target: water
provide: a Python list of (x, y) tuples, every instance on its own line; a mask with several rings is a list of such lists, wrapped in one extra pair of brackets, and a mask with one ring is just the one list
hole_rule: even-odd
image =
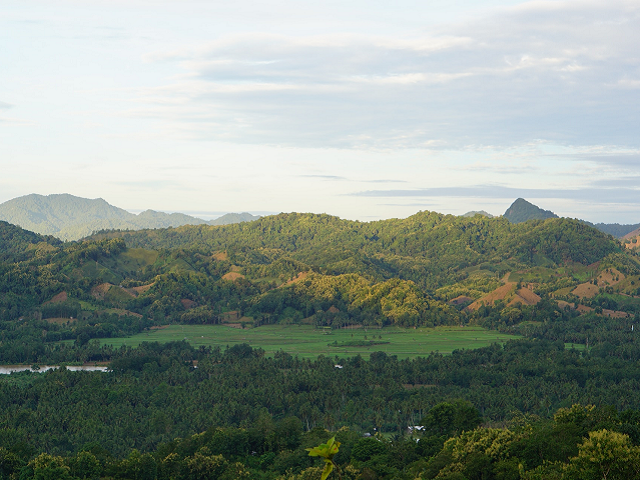
[[(39, 365), (40, 368), (35, 370), (30, 366), (26, 365), (0, 365), (0, 374), (9, 374), (15, 372), (30, 371), (40, 373), (46, 372), (46, 371), (59, 368), (59, 366), (55, 365)], [(66, 366), (65, 368), (71, 371), (94, 371), (107, 372), (109, 367), (105, 366), (96, 366), (84, 365), (82, 366)]]

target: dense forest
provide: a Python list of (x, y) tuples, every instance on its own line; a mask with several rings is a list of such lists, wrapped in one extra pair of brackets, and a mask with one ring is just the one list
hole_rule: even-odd
[[(523, 340), (477, 350), (400, 361), (381, 353), (364, 362), (360, 357), (338, 360), (321, 357), (316, 360), (300, 360), (283, 352), (271, 358), (245, 344), (222, 351), (195, 350), (185, 343), (145, 345), (119, 354), (110, 373), (72, 372), (60, 368), (43, 374), (27, 372), (12, 375), (1, 383), (0, 452), (5, 477), (33, 478), (33, 469), (63, 468), (68, 478), (194, 478), (318, 478), (318, 464), (303, 451), (335, 434), (343, 445), (337, 461), (351, 478), (602, 478), (580, 476), (585, 468), (597, 473), (604, 463), (622, 472), (607, 478), (622, 478), (637, 467), (640, 437), (640, 412), (634, 409), (640, 400), (640, 371), (635, 364), (603, 353), (583, 355), (556, 342)], [(615, 458), (592, 459), (589, 455), (595, 441), (605, 441)]]
[[(639, 446), (640, 345), (636, 338), (640, 309), (640, 262), (621, 242), (579, 221), (555, 218), (512, 224), (503, 218), (459, 217), (423, 212), (408, 218), (365, 223), (312, 214), (283, 214), (247, 223), (216, 227), (202, 225), (143, 231), (104, 231), (82, 241), (65, 243), (1, 222), (0, 230), (0, 364), (73, 365), (100, 362), (109, 365), (109, 372), (70, 372), (63, 367), (42, 373), (30, 371), (0, 376), (0, 476), (11, 478), (319, 478), (322, 465), (304, 451), (335, 436), (341, 445), (336, 461), (344, 478), (454, 478), (458, 479), (559, 478), (601, 478), (599, 469), (608, 467), (607, 479), (633, 476)], [(440, 325), (476, 325), (525, 337), (505, 344), (402, 360), (380, 352), (348, 358), (301, 359), (282, 351), (270, 357), (246, 344), (225, 348), (195, 348), (185, 342), (145, 343), (136, 348), (103, 346), (100, 339), (128, 336), (172, 324), (232, 324), (239, 328), (258, 328), (266, 324), (305, 324), (331, 329), (353, 326), (433, 327)], [(592, 461), (590, 451), (598, 441), (617, 451), (621, 461), (608, 466)]]

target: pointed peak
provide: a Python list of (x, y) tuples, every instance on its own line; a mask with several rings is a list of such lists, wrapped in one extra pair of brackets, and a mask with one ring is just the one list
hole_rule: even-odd
[(529, 220), (536, 219), (544, 220), (550, 218), (558, 218), (558, 215), (548, 210), (544, 210), (522, 198), (517, 198), (506, 211), (504, 215), (511, 223), (521, 223)]

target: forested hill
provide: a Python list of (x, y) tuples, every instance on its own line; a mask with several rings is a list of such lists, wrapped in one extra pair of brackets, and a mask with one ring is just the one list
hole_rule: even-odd
[[(138, 333), (151, 326), (172, 323), (204, 324), (233, 323), (237, 326), (299, 323), (335, 328), (357, 325), (408, 327), (475, 324), (517, 332), (583, 341), (588, 334), (577, 334), (576, 326), (541, 333), (527, 325), (550, 317), (571, 320), (580, 315), (610, 315), (629, 323), (640, 309), (640, 266), (634, 253), (624, 249), (618, 241), (576, 220), (554, 219), (513, 224), (502, 218), (465, 218), (423, 211), (411, 217), (366, 223), (349, 221), (326, 215), (292, 213), (263, 218), (255, 222), (218, 227), (198, 226), (136, 232), (108, 232), (82, 242), (57, 243), (7, 224), (0, 225), (4, 237), (16, 239), (14, 249), (21, 257), (0, 262), (0, 321), (0, 327), (5, 330), (0, 362), (45, 361), (52, 354), (48, 348), (60, 341), (74, 339), (84, 345), (89, 339)], [(25, 335), (30, 337), (33, 346), (25, 349)], [(63, 359), (73, 355), (71, 351), (60, 351)]]
[(59, 240), (50, 236), (43, 236), (29, 231), (0, 220), (0, 261), (16, 260), (23, 254), (29, 250), (35, 251), (39, 249), (50, 250), (54, 245), (58, 246), (63, 243)]
[[(588, 265), (622, 249), (611, 237), (578, 221), (567, 219), (555, 219), (513, 224), (503, 218), (489, 218), (481, 216), (466, 218), (425, 211), (404, 219), (393, 219), (366, 223), (344, 220), (334, 216), (295, 213), (264, 217), (255, 222), (220, 227), (192, 226), (148, 231), (107, 233), (93, 238), (122, 237), (130, 248), (198, 248), (210, 251), (227, 251), (239, 256), (255, 255), (256, 259), (266, 251), (271, 255), (285, 255), (305, 263), (323, 268), (335, 273), (364, 273), (379, 279), (397, 277), (411, 279), (427, 287), (434, 287), (451, 281), (457, 273), (469, 267), (483, 265), (491, 269), (508, 269), (518, 265), (529, 266), (575, 262)], [(505, 265), (510, 260), (514, 266)]]

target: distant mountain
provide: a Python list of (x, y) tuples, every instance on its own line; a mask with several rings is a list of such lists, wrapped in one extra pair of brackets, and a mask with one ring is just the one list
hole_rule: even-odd
[(208, 222), (209, 225), (226, 225), (238, 223), (254, 221), (260, 218), (259, 216), (255, 216), (246, 212), (241, 213), (229, 213)]
[(521, 198), (518, 198), (505, 212), (504, 217), (512, 223), (521, 223), (530, 220), (536, 219), (543, 220), (551, 218), (559, 218), (556, 214), (548, 210), (544, 210)]
[(255, 220), (261, 218), (247, 213), (231, 213), (212, 221), (208, 221), (180, 213), (167, 213), (147, 210), (137, 215), (109, 204), (103, 199), (88, 199), (66, 194), (42, 195), (32, 194), (10, 200), (0, 205), (0, 219), (30, 231), (45, 235), (52, 235), (63, 240), (76, 240), (87, 236), (96, 231), (110, 229), (133, 230), (175, 227), (186, 225), (222, 225)]
[(640, 232), (636, 232), (636, 230), (640, 229), (640, 224), (607, 224), (603, 223), (593, 224), (589, 222), (584, 222), (605, 233), (607, 233), (617, 238), (622, 238), (633, 237), (637, 236)]
[(483, 210), (479, 211), (470, 211), (462, 215), (460, 215), (461, 217), (470, 218), (474, 217), (475, 215), (479, 215), (490, 218), (494, 218), (494, 215), (491, 214)]
[[(540, 208), (521, 198), (519, 198), (508, 208), (504, 215), (511, 223), (519, 223), (534, 219), (560, 218), (554, 213)], [(587, 221), (581, 220), (584, 223), (597, 229), (602, 232), (613, 236), (620, 239), (635, 237), (640, 234), (640, 224), (611, 224), (601, 223), (595, 224)], [(463, 216), (471, 216), (474, 212), (469, 212)]]

